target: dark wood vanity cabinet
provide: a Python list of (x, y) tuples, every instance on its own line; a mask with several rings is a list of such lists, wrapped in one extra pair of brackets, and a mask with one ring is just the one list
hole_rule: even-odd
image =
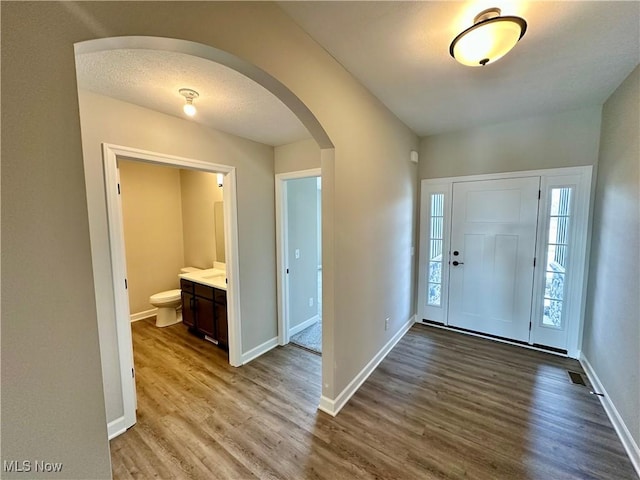
[(216, 325), (216, 329), (219, 343), (226, 349), (228, 349), (228, 331), (227, 310), (226, 291), (217, 289), (214, 289), (214, 314)]
[(228, 332), (226, 302), (226, 291), (186, 280), (181, 278), (182, 312), (183, 323), (188, 326), (191, 331), (212, 341), (224, 349), (228, 349)]
[(182, 315), (182, 322), (189, 327), (195, 327), (195, 312), (193, 307), (194, 303), (194, 299), (193, 290), (190, 291), (186, 290), (182, 280), (181, 282), (181, 287)]

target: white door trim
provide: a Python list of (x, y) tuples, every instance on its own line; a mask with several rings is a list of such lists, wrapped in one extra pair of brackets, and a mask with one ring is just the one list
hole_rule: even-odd
[(431, 237), (431, 226), (428, 220), (430, 216), (432, 194), (439, 194), (443, 196), (444, 202), (442, 268), (440, 305), (427, 305), (427, 299), (428, 283), (426, 275), (419, 269), (418, 288), (416, 314), (421, 319), (425, 318), (438, 323), (446, 324), (448, 316), (449, 274), (449, 264), (450, 226), (452, 203), (452, 195), (453, 183), (427, 180), (423, 180), (421, 188), (420, 213), (420, 226), (419, 261), (418, 268), (429, 263), (429, 241)]
[[(435, 313), (425, 307), (425, 282), (426, 274), (424, 256), (428, 247), (429, 228), (427, 224), (429, 213), (427, 207), (428, 193), (447, 192), (447, 187), (454, 183), (538, 176), (542, 178), (541, 190), (544, 190), (554, 183), (552, 179), (565, 176), (578, 176), (576, 201), (578, 205), (575, 218), (576, 226), (576, 244), (572, 246), (581, 258), (573, 274), (576, 284), (571, 287), (572, 318), (567, 325), (568, 329), (566, 355), (577, 359), (581, 348), (585, 306), (591, 225), (591, 206), (593, 198), (593, 166), (580, 166), (524, 171), (428, 179), (421, 180), (420, 241), (420, 256), (418, 289), (416, 310), (419, 323), (424, 319), (437, 323), (447, 328), (447, 315), (445, 310), (435, 315), (439, 318), (431, 318)], [(445, 234), (445, 250), (450, 251), (450, 221)], [(539, 252), (544, 248), (542, 235), (539, 235), (536, 244), (536, 255), (540, 257)], [(536, 285), (534, 289), (536, 296), (540, 291), (540, 269), (536, 267)], [(449, 204), (445, 204), (445, 215), (451, 215), (451, 195), (445, 195), (445, 202), (449, 199)], [(449, 263), (443, 263), (443, 278), (448, 278)], [(545, 207), (541, 201), (540, 210)]]
[[(147, 151), (134, 148), (102, 143), (107, 207), (107, 220), (111, 259), (119, 359), (123, 399), (125, 430), (136, 422), (135, 412), (136, 406), (135, 383), (132, 373), (134, 367), (130, 316), (127, 290), (124, 283), (127, 277), (121, 204), (118, 188), (119, 183), (117, 163), (118, 157), (147, 163), (224, 174), (223, 205), (224, 210), (227, 277), (228, 281), (227, 302), (229, 330), (229, 361), (232, 366), (242, 366), (242, 354), (240, 304), (236, 180), (236, 171), (235, 167)], [(120, 422), (117, 430), (123, 430)]]
[(321, 177), (321, 168), (315, 168), (306, 170), (276, 174), (275, 179), (276, 239), (277, 271), (277, 287), (278, 325), (278, 341), (279, 345), (286, 345), (289, 341), (289, 313), (288, 305), (289, 289), (287, 273), (287, 265), (289, 264), (287, 238), (286, 232), (288, 227), (287, 194), (286, 181), (296, 179), (316, 177)]
[(587, 171), (592, 172), (592, 166), (580, 166), (576, 167), (565, 167), (545, 169), (521, 171), (470, 175), (466, 176), (446, 177), (420, 180), (422, 184), (443, 184), (459, 182), (472, 182), (482, 180), (495, 180), (512, 178), (538, 176), (553, 176), (564, 175), (581, 174)]
[[(585, 311), (587, 275), (588, 271), (589, 220), (592, 174), (592, 167), (584, 167), (581, 171), (569, 174), (565, 172), (551, 172), (541, 178), (541, 198), (539, 206), (539, 222), (536, 257), (540, 268), (536, 270), (536, 277), (534, 283), (534, 304), (532, 312), (531, 344), (541, 344), (549, 346), (553, 342), (560, 342), (552, 337), (556, 334), (566, 337), (567, 355), (573, 358), (579, 358), (581, 346), (583, 321)], [(545, 277), (544, 270), (549, 220), (549, 195), (551, 188), (569, 187), (574, 189), (571, 204), (572, 209), (569, 231), (569, 269), (565, 281), (565, 286), (563, 323), (561, 332), (541, 326), (540, 320), (543, 313), (542, 299), (545, 287)], [(574, 325), (577, 318), (578, 324)]]

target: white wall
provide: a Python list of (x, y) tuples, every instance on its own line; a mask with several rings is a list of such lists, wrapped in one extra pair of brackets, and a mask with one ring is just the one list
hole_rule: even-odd
[(461, 131), (425, 137), (421, 140), (420, 149), (419, 178), (435, 178), (576, 166), (593, 165), (597, 162), (600, 131), (601, 107), (591, 107), (550, 115), (530, 117), (503, 123), (489, 125)]
[(99, 234), (106, 231), (106, 210), (101, 148), (103, 142), (237, 167), (238, 218), (242, 332), (242, 351), (246, 352), (277, 335), (277, 321), (275, 281), (275, 225), (273, 148), (268, 146), (203, 127), (193, 122), (162, 114), (140, 107), (82, 90), (79, 95), (86, 182), (92, 238), (99, 241), (91, 245), (94, 267), (94, 277), (98, 307), (98, 318), (108, 422), (118, 418), (122, 413), (121, 389), (119, 376), (113, 295), (108, 237)]
[(636, 68), (606, 102), (603, 109), (601, 142), (595, 198), (589, 279), (583, 346), (583, 353), (597, 375), (633, 438), (637, 449), (640, 444), (640, 199), (640, 66)]
[[(411, 291), (414, 264), (410, 253), (415, 231), (416, 168), (408, 160), (410, 150), (417, 148), (418, 138), (276, 5), (269, 2), (193, 2), (187, 10), (178, 2), (11, 2), (2, 4), (2, 248), (2, 407), (2, 458), (57, 458), (66, 461), (65, 478), (102, 478), (110, 476), (97, 337), (97, 319), (112, 300), (109, 289), (96, 298), (97, 287), (110, 275), (103, 247), (93, 247), (93, 273), (88, 232), (88, 209), (101, 203), (98, 164), (84, 176), (73, 44), (91, 39), (132, 35), (183, 39), (222, 50), (256, 67), (249, 74), (262, 78), (312, 129), (316, 118), (332, 142), (316, 127), (314, 134), (336, 152), (322, 151), (324, 304), (323, 367), (323, 396), (334, 399), (413, 314)], [(263, 254), (262, 248), (275, 252), (273, 209), (274, 163), (251, 163), (253, 157), (238, 149), (233, 157), (238, 166), (238, 191), (258, 195), (239, 194), (239, 211), (256, 212), (249, 220), (240, 216), (240, 273), (243, 292), (259, 291), (276, 282), (273, 253)], [(208, 153), (237, 146), (228, 136), (209, 134), (198, 138), (174, 118), (166, 119), (171, 128), (154, 129), (147, 137), (125, 132), (125, 146), (145, 138), (157, 150), (194, 157), (204, 148)], [(275, 335), (275, 294), (242, 306), (242, 319), (274, 314), (273, 328), (243, 328), (243, 350), (260, 343), (265, 336)], [(170, 130), (184, 134), (180, 143), (166, 141)], [(251, 149), (257, 155), (274, 155), (257, 144)], [(248, 265), (260, 272), (272, 272), (269, 277), (248, 272)], [(391, 317), (389, 331), (383, 330), (384, 317)], [(51, 272), (60, 272), (52, 287)], [(50, 321), (43, 321), (42, 312), (47, 310)]]

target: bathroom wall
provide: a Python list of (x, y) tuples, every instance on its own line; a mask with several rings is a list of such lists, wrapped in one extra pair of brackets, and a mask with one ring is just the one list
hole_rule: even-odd
[(184, 263), (183, 220), (181, 192), (181, 170), (133, 161), (119, 160), (118, 164), (120, 175), (122, 210), (126, 256), (130, 313), (135, 314), (155, 308), (149, 304), (149, 296), (161, 291), (179, 288), (177, 274)]
[(215, 215), (215, 204), (222, 201), (222, 188), (218, 187), (216, 174), (189, 170), (180, 170), (180, 183), (182, 195), (182, 214), (184, 246), (184, 265), (196, 267), (204, 269), (212, 267), (214, 261), (220, 261), (224, 262), (224, 258), (218, 259), (216, 253), (216, 240), (217, 242)]
[[(222, 204), (222, 189), (218, 187), (216, 175), (211, 173), (180, 169), (127, 160), (119, 160), (124, 236), (126, 252), (130, 314), (137, 320), (154, 308), (149, 302), (149, 297), (158, 292), (179, 288), (178, 273), (183, 266), (192, 266), (200, 268), (211, 268), (214, 261), (224, 261), (224, 242), (221, 246), (221, 259), (216, 258), (216, 230), (214, 208), (216, 203)], [(220, 234), (224, 234), (223, 225)]]

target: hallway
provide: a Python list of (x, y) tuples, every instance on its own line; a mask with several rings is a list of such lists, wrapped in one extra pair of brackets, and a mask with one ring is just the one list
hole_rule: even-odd
[(577, 361), (420, 325), (413, 326), (335, 419), (317, 410), (320, 393), (320, 357), (298, 348), (280, 347), (239, 369), (228, 366), (224, 351), (192, 337), (181, 324), (159, 330), (148, 320), (132, 324), (138, 389), (138, 424), (110, 442), (114, 478), (271, 478), (456, 479), (461, 478), (525, 480), (572, 479), (635, 479), (633, 468), (598, 399), (585, 387), (570, 383), (566, 370), (582, 371)]

